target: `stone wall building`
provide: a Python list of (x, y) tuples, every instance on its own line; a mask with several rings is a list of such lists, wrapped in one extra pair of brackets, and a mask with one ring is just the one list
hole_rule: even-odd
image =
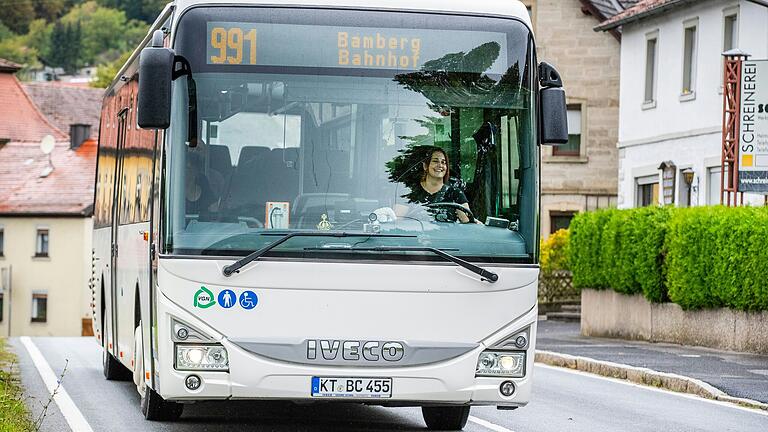
[(617, 0), (524, 0), (531, 13), (540, 61), (545, 61), (555, 66), (562, 76), (567, 97), (570, 140), (569, 145), (557, 147), (548, 146), (542, 147), (542, 162), (541, 233), (544, 238), (559, 228), (567, 227), (574, 213), (617, 205), (617, 150), (616, 145), (618, 138), (620, 33), (597, 33), (592, 29), (602, 21), (632, 5), (635, 1)]

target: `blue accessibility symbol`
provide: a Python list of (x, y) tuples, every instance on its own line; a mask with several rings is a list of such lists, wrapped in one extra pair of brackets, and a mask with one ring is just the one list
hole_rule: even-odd
[(258, 303), (258, 298), (256, 294), (252, 291), (246, 290), (241, 294), (239, 298), (239, 302), (242, 307), (247, 310), (253, 309)]
[(226, 289), (221, 291), (218, 295), (217, 299), (220, 306), (227, 309), (232, 307), (235, 305), (235, 301), (237, 297), (233, 290)]

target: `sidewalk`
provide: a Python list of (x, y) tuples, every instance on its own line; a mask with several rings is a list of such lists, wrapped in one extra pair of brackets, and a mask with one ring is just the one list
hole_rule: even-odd
[(732, 352), (662, 343), (653, 343), (629, 341), (614, 339), (584, 337), (580, 335), (580, 326), (578, 322), (566, 322), (539, 320), (536, 349), (612, 362), (651, 369), (656, 371), (676, 374), (701, 380), (732, 396), (768, 403), (768, 356)]

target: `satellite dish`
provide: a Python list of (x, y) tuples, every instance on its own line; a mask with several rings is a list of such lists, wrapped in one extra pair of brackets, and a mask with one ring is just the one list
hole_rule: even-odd
[(49, 154), (54, 150), (55, 145), (55, 141), (53, 136), (51, 135), (45, 135), (41, 141), (40, 147), (43, 153), (48, 155)]

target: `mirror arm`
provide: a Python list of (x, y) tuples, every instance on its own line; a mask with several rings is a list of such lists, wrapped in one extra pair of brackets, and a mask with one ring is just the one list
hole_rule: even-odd
[[(174, 68), (172, 78), (173, 80), (186, 75), (187, 79), (188, 98), (189, 102), (188, 115), (188, 126), (187, 145), (192, 148), (196, 147), (198, 142), (198, 133), (197, 122), (198, 118), (197, 111), (197, 99), (196, 84), (192, 76), (191, 67), (187, 59), (181, 56), (176, 55), (174, 59)], [(180, 68), (176, 69), (176, 64), (180, 64)]]
[(541, 62), (538, 67), (539, 83), (541, 87), (546, 88), (563, 88), (563, 83), (561, 77), (559, 73), (553, 66), (546, 62)]

